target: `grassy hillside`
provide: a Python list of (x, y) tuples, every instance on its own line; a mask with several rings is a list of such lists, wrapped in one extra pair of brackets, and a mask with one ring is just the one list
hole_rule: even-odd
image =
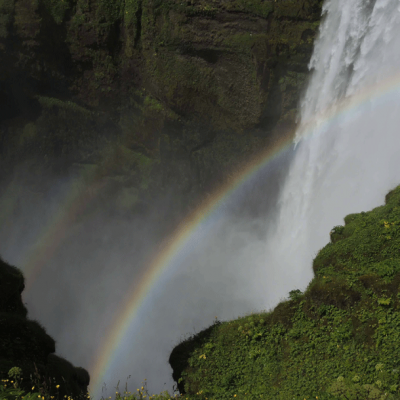
[[(266, 399), (270, 400), (307, 399), (327, 400), (332, 399), (364, 400), (369, 399), (399, 399), (400, 329), (400, 297), (399, 293), (400, 275), (400, 185), (386, 195), (385, 204), (370, 211), (347, 215), (344, 219), (345, 226), (335, 226), (331, 232), (331, 242), (320, 250), (313, 262), (314, 278), (303, 294), (298, 290), (291, 291), (288, 300), (280, 303), (272, 311), (249, 315), (232, 321), (219, 322), (177, 345), (172, 352), (169, 361), (182, 398), (187, 399)], [(137, 395), (116, 393), (116, 399), (147, 398), (142, 386)], [(170, 398), (169, 394), (154, 396), (154, 398)]]
[(177, 346), (171, 354), (170, 361), (181, 392), (191, 396), (201, 391), (203, 398), (214, 399), (230, 399), (259, 398), (277, 400), (316, 398), (320, 400), (337, 398), (366, 399), (367, 395), (340, 397), (328, 393), (337, 391), (344, 386), (357, 387), (371, 383), (377, 392), (398, 394), (400, 353), (399, 337), (400, 315), (399, 289), (400, 277), (400, 185), (386, 195), (386, 204), (371, 211), (348, 215), (344, 218), (345, 226), (335, 226), (331, 232), (331, 242), (321, 249), (313, 262), (314, 277), (304, 294), (297, 290), (290, 293), (290, 299), (279, 304), (272, 312), (255, 314), (213, 326)]

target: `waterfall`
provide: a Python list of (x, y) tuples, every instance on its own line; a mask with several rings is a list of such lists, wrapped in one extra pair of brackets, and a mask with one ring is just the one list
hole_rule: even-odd
[(369, 210), (384, 203), (384, 197), (389, 190), (400, 184), (400, 2), (396, 0), (326, 0), (323, 9), (323, 17), (310, 65), (311, 77), (300, 107), (299, 126), (294, 143), (295, 152), (289, 172), (283, 184), (277, 207), (276, 222), (269, 227), (266, 252), (266, 266), (276, 280), (273, 285), (289, 290), (296, 288), (304, 289), (313, 277), (312, 260), (320, 249), (329, 242), (329, 232), (336, 225), (344, 225), (343, 218), (348, 214)]

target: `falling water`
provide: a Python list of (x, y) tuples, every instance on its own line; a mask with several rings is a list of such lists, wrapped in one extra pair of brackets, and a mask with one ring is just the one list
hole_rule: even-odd
[(283, 288), (297, 287), (303, 290), (313, 277), (311, 265), (313, 257), (329, 240), (329, 232), (334, 226), (343, 224), (343, 219), (347, 214), (369, 210), (384, 203), (384, 196), (391, 189), (400, 184), (400, 18), (400, 0), (326, 0), (323, 9), (323, 21), (310, 64), (312, 72), (308, 88), (301, 104), (300, 125), (295, 140), (295, 155), (280, 195), (276, 223), (270, 227), (266, 255), (269, 270), (274, 270), (275, 284)]
[[(366, 211), (383, 204), (385, 194), (400, 183), (400, 53), (400, 0), (326, 0), (323, 8), (324, 18), (310, 65), (313, 72), (301, 106), (300, 125), (295, 141), (296, 146), (289, 172), (281, 190), (274, 222), (269, 215), (267, 240), (258, 237), (252, 230), (228, 220), (224, 227), (207, 231), (207, 239), (186, 251), (191, 252), (173, 274), (169, 270), (161, 288), (153, 289), (146, 299), (147, 312), (135, 318), (135, 331), (126, 336), (104, 379), (110, 388), (129, 374), (136, 379), (130, 386), (134, 391), (141, 380), (147, 377), (152, 393), (159, 393), (167, 382), (169, 391), (173, 384), (168, 358), (180, 335), (210, 326), (215, 315), (221, 320), (237, 318), (242, 313), (277, 304), (281, 297), (296, 288), (305, 289), (313, 277), (311, 264), (316, 252), (328, 243), (331, 228), (342, 223), (348, 213)], [(29, 307), (29, 317), (39, 319), (57, 341), (57, 352), (75, 364), (89, 369), (89, 360), (101, 351), (101, 337), (108, 332), (115, 310), (119, 310), (125, 285), (133, 280), (133, 260), (139, 263), (136, 249), (145, 245), (157, 225), (141, 223), (138, 228), (124, 225), (101, 214), (87, 224), (69, 230), (67, 237), (45, 271), (36, 279), (36, 287), (23, 296)], [(14, 237), (14, 232), (28, 231), (35, 238), (39, 223), (27, 223), (22, 214), (12, 231), (8, 226), (0, 227), (0, 237)], [(0, 252), (12, 263), (19, 265), (21, 242), (13, 239), (0, 242)], [(41, 215), (35, 207), (26, 211), (27, 215)], [(58, 210), (58, 202), (48, 203)], [(52, 209), (46, 202), (42, 208)], [(263, 199), (270, 194), (266, 190)]]

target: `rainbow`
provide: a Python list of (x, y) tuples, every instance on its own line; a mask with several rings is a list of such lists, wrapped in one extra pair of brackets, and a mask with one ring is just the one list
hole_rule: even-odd
[[(84, 211), (100, 190), (104, 185), (104, 183), (98, 182), (93, 173), (88, 176), (81, 176), (77, 183), (70, 187), (69, 194), (64, 200), (59, 212), (47, 222), (41, 232), (37, 235), (40, 239), (36, 244), (32, 252), (28, 252), (24, 257), (21, 267), (25, 276), (25, 291), (28, 291), (39, 274), (42, 268), (52, 257), (62, 243), (69, 228), (74, 222), (77, 216)], [(92, 182), (89, 188), (85, 188), (85, 184), (88, 180)]]
[[(187, 250), (188, 245), (195, 234), (203, 230), (207, 223), (215, 217), (225, 201), (236, 193), (240, 187), (286, 149), (293, 144), (294, 132), (289, 132), (278, 140), (269, 148), (261, 152), (248, 163), (242, 166), (234, 176), (205, 200), (201, 204), (196, 210), (183, 220), (167, 240), (163, 242), (157, 254), (139, 278), (136, 277), (122, 304), (118, 308), (119, 312), (109, 324), (110, 328), (109, 332), (105, 332), (105, 339), (100, 351), (89, 369), (91, 377), (92, 398), (100, 394), (100, 383), (115, 362), (119, 346), (131, 325), (138, 320), (138, 316), (142, 313), (150, 292), (161, 279), (163, 272), (172, 269), (180, 255)], [(30, 254), (22, 268), (26, 277), (29, 286), (41, 268), (62, 242), (63, 233), (74, 216), (95, 197), (99, 188), (98, 184), (94, 184), (93, 190), (83, 193), (76, 192), (66, 199), (64, 211), (57, 217), (52, 220), (42, 232), (40, 243), (46, 244), (38, 249), (35, 254)], [(366, 88), (356, 95), (335, 105), (316, 116), (312, 121), (307, 121), (302, 123), (303, 131), (302, 138), (308, 139), (315, 130), (315, 121), (318, 121), (318, 132), (325, 126), (366, 106), (370, 100), (375, 99), (385, 101), (390, 101), (390, 95), (400, 88), (400, 73), (389, 77), (380, 83)]]
[[(110, 367), (116, 361), (116, 356), (119, 346), (131, 325), (143, 311), (147, 297), (156, 284), (161, 278), (164, 271), (171, 270), (179, 257), (191, 240), (192, 236), (201, 229), (202, 225), (213, 219), (226, 200), (237, 192), (241, 186), (291, 145), (293, 144), (294, 132), (289, 132), (271, 147), (262, 152), (243, 167), (236, 175), (217, 190), (177, 227), (168, 240), (164, 242), (156, 256), (148, 266), (138, 282), (136, 278), (134, 285), (121, 306), (119, 313), (110, 324), (112, 328), (106, 337), (102, 351), (97, 357), (92, 368), (89, 368), (91, 372), (91, 387), (95, 389), (94, 393), (98, 396), (100, 383)], [(356, 95), (337, 104), (321, 113), (311, 121), (303, 122), (303, 137), (308, 139), (313, 131), (314, 123), (318, 120), (318, 131), (327, 125), (365, 106), (372, 98), (390, 101), (390, 95), (400, 88), (400, 73), (390, 77), (376, 85), (368, 87)]]
[(169, 238), (162, 243), (157, 255), (144, 271), (139, 280), (136, 276), (131, 287), (118, 315), (109, 324), (114, 327), (106, 336), (105, 344), (102, 348), (102, 352), (94, 362), (94, 367), (91, 371), (91, 382), (90, 387), (96, 388), (96, 395), (100, 384), (107, 371), (107, 366), (111, 363), (116, 361), (116, 354), (118, 347), (128, 330), (131, 324), (136, 318), (144, 305), (147, 296), (156, 283), (161, 280), (161, 275), (166, 269), (170, 272), (177, 259), (185, 250), (191, 238), (202, 224), (213, 219), (224, 201), (230, 196), (257, 171), (278, 155), (292, 143), (292, 138), (283, 138), (277, 142), (273, 148), (255, 158), (252, 162), (242, 169), (240, 173), (220, 188), (200, 205), (194, 212), (181, 222)]

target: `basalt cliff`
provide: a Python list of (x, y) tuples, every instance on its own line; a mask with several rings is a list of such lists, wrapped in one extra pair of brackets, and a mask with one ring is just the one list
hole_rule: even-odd
[(205, 193), (218, 185), (261, 149), (270, 146), (283, 135), (292, 135), (296, 122), (297, 106), (309, 72), (308, 66), (320, 20), (321, 0), (24, 0), (0, 0), (0, 177), (7, 182), (15, 177), (16, 167), (23, 165), (30, 175), (25, 184), (40, 193), (40, 177), (65, 175), (88, 176), (91, 181), (100, 182), (102, 193), (114, 193), (112, 208), (123, 212), (143, 211), (155, 196), (161, 196), (171, 190), (181, 195), (178, 207), (181, 211), (190, 207)]

